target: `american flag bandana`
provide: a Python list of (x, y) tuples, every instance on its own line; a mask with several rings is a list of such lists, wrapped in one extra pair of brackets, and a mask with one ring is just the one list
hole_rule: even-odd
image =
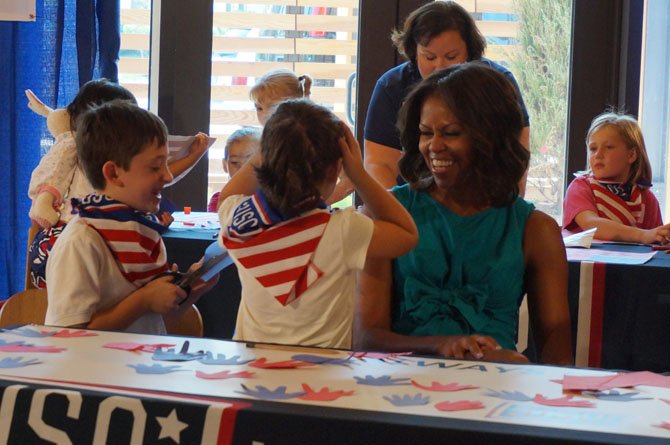
[(140, 287), (161, 273), (168, 270), (166, 251), (160, 235), (167, 229), (158, 220), (155, 215), (138, 211), (118, 201), (111, 199), (106, 196), (93, 193), (88, 195), (80, 200), (73, 197), (72, 206), (83, 221), (99, 233), (106, 243), (115, 259), (124, 277), (135, 286)]
[(260, 190), (240, 203), (233, 212), (232, 223), (222, 230), (223, 243), (233, 257), (276, 299), (285, 306), (299, 297), (305, 290), (322, 276), (323, 272), (313, 264), (313, 256), (330, 218), (330, 212), (324, 208), (317, 208), (298, 217), (287, 219), (269, 205), (263, 194)]
[(608, 188), (611, 184), (601, 182), (592, 177), (589, 177), (589, 184), (594, 195), (599, 216), (621, 223), (625, 225), (634, 227), (643, 222), (645, 207), (642, 201), (642, 193), (640, 188), (636, 185), (632, 185), (628, 199), (625, 199)]

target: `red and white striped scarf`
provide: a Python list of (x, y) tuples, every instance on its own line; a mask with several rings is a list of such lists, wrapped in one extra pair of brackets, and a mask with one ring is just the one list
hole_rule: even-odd
[(621, 223), (625, 225), (635, 227), (642, 223), (644, 216), (645, 207), (642, 201), (642, 190), (633, 183), (629, 199), (625, 200), (621, 197), (611, 191), (599, 181), (590, 176), (588, 179), (593, 194), (595, 198), (596, 205), (599, 216)]
[(135, 210), (120, 202), (109, 198), (103, 195), (91, 194), (80, 200), (72, 199), (72, 207), (80, 214), (80, 219), (99, 233), (109, 248), (124, 277), (135, 286), (140, 287), (168, 268), (166, 250), (160, 234), (167, 229), (158, 220), (155, 215), (145, 213)]
[(323, 275), (322, 271), (313, 264), (313, 256), (330, 219), (330, 212), (324, 209), (315, 209), (298, 217), (287, 220), (269, 205), (262, 192), (258, 191), (238, 205), (234, 211), (231, 224), (222, 231), (223, 242), (229, 253), (243, 267), (278, 301), (285, 306), (294, 301)]

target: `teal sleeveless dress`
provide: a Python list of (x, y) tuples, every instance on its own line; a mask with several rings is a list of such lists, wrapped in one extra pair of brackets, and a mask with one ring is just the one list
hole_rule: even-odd
[(518, 321), (518, 309), (525, 292), (524, 287), (525, 262), (523, 252), (523, 240), (527, 219), (534, 210), (534, 205), (519, 197), (507, 207), (493, 208), (465, 217), (457, 215), (433, 199), (428, 193), (412, 191), (408, 185), (393, 188), (393, 193), (413, 217), (419, 232), (419, 243), (411, 252), (393, 261), (392, 330), (400, 334), (420, 336), (482, 334), (494, 337), (503, 348), (515, 349)]

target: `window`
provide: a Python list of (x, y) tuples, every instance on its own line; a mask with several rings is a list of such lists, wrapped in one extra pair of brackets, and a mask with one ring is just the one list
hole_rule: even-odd
[(215, 0), (213, 26), (210, 134), (218, 139), (209, 151), (209, 168), (208, 197), (220, 189), (228, 178), (221, 167), (226, 138), (240, 126), (259, 125), (253, 105), (249, 98), (249, 91), (256, 78), (273, 69), (287, 68), (299, 75), (308, 73), (313, 79), (311, 98), (332, 110), (346, 122), (353, 125), (352, 101), (357, 59), (358, 0), (315, 0), (302, 7), (302, 0), (290, 6), (287, 1), (251, 2), (233, 2)]
[(653, 173), (653, 191), (659, 201), (665, 223), (670, 219), (670, 207), (667, 199), (670, 183), (667, 179), (668, 163), (668, 150), (670, 150), (670, 134), (668, 130), (670, 126), (670, 3), (665, 0), (647, 0), (645, 5), (643, 58), (642, 62), (640, 110), (639, 116)]
[(151, 0), (121, 0), (121, 40), (119, 68), (119, 83), (132, 92), (135, 96), (140, 106), (148, 109), (149, 71), (150, 39), (151, 7)]
[(543, 211), (560, 221), (562, 209), (566, 144), (567, 100), (571, 27), (571, 0), (508, 0), (486, 1), (458, 0), (461, 5), (473, 14), (478, 27), (487, 39), (486, 57), (510, 69), (518, 81), (530, 118), (530, 140), (531, 160), (525, 197)]

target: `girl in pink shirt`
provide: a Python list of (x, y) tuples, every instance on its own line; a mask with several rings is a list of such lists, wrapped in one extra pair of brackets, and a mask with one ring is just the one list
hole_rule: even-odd
[(588, 164), (586, 172), (579, 172), (568, 188), (564, 202), (563, 228), (571, 232), (578, 232), (597, 227), (595, 237), (604, 240), (622, 241), (644, 243), (667, 243), (670, 239), (670, 225), (663, 225), (658, 201), (650, 190), (652, 174), (641, 129), (634, 117), (616, 112), (606, 112), (594, 118), (586, 137)]

